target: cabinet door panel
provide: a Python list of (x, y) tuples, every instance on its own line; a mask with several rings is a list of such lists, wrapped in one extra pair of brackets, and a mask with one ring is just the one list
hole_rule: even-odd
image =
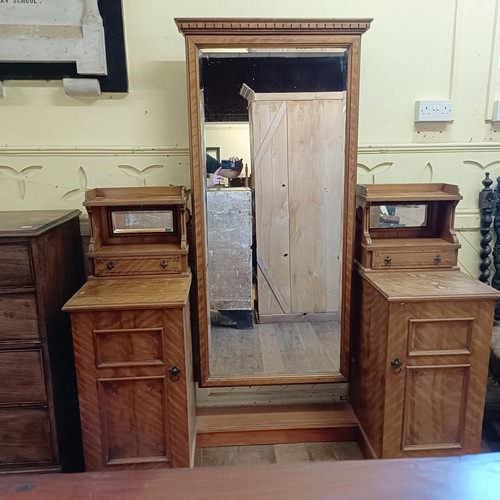
[(463, 447), (463, 435), (465, 422), (466, 396), (468, 384), (470, 366), (466, 365), (444, 366), (429, 366), (407, 367), (405, 403), (403, 418), (403, 428), (402, 447), (404, 451), (418, 450), (459, 448)]
[(158, 328), (150, 328), (94, 330), (94, 345), (96, 361), (97, 368), (116, 367), (155, 366), (164, 364), (164, 350), (163, 345), (164, 333), (164, 329), (160, 327)]
[(44, 409), (17, 408), (15, 409), (0, 409), (0, 455), (2, 464), (6, 465), (13, 464), (23, 464), (50, 462), (54, 461), (51, 445), (48, 410)]
[(428, 319), (410, 319), (409, 327), (408, 346), (408, 354), (411, 358), (413, 356), (432, 355), (454, 355), (471, 354), (472, 333), (474, 324), (474, 318), (452, 318)]
[(42, 357), (41, 350), (17, 351), (0, 351), (0, 403), (39, 402), (46, 402), (46, 396), (42, 363)]
[(0, 294), (0, 341), (11, 340), (22, 340), (39, 339), (36, 299), (34, 294)]
[(101, 415), (101, 426), (103, 430), (103, 451), (107, 465), (168, 461), (167, 439), (166, 402), (165, 377), (138, 377), (136, 378), (98, 380)]
[(34, 283), (31, 267), (31, 261), (29, 249), (28, 245), (16, 244), (10, 245), (6, 244), (1, 246), (2, 257), (0, 260), (0, 286), (23, 286), (30, 285)]

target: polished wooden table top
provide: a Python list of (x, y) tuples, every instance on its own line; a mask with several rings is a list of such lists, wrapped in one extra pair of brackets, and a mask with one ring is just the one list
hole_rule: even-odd
[(288, 499), (324, 499), (328, 498), (349, 499), (390, 500), (500, 499), (500, 452), (438, 459), (401, 459), (259, 465), (236, 467), (212, 467), (192, 469), (151, 470), (69, 474), (0, 476), (0, 499), (5, 500), (49, 500), (104, 499), (109, 500), (198, 499)]

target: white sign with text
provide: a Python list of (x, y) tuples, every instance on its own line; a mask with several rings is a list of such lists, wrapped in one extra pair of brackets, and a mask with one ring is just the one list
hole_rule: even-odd
[(96, 0), (0, 0), (0, 62), (34, 63), (39, 62), (76, 62), (77, 72), (83, 75), (107, 75), (104, 29)]

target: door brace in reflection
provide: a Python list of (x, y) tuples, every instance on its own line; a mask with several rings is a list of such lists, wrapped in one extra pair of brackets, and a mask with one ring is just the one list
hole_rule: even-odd
[(274, 117), (270, 126), (255, 156), (254, 164), (254, 168), (259, 168), (262, 161), (264, 155), (269, 147), (276, 132), (280, 124), (286, 113), (287, 106), (285, 102), (281, 102), (280, 106)]
[(258, 253), (257, 254), (257, 263), (262, 273), (273, 293), (281, 308), (284, 313), (291, 313), (291, 310), (284, 298), (280, 292), (276, 284), (273, 280), (267, 267)]

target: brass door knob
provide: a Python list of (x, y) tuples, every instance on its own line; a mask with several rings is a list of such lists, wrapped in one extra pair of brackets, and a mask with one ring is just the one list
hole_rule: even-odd
[(161, 260), (160, 262), (160, 266), (164, 269), (166, 269), (168, 267), (169, 263), (167, 260)]

